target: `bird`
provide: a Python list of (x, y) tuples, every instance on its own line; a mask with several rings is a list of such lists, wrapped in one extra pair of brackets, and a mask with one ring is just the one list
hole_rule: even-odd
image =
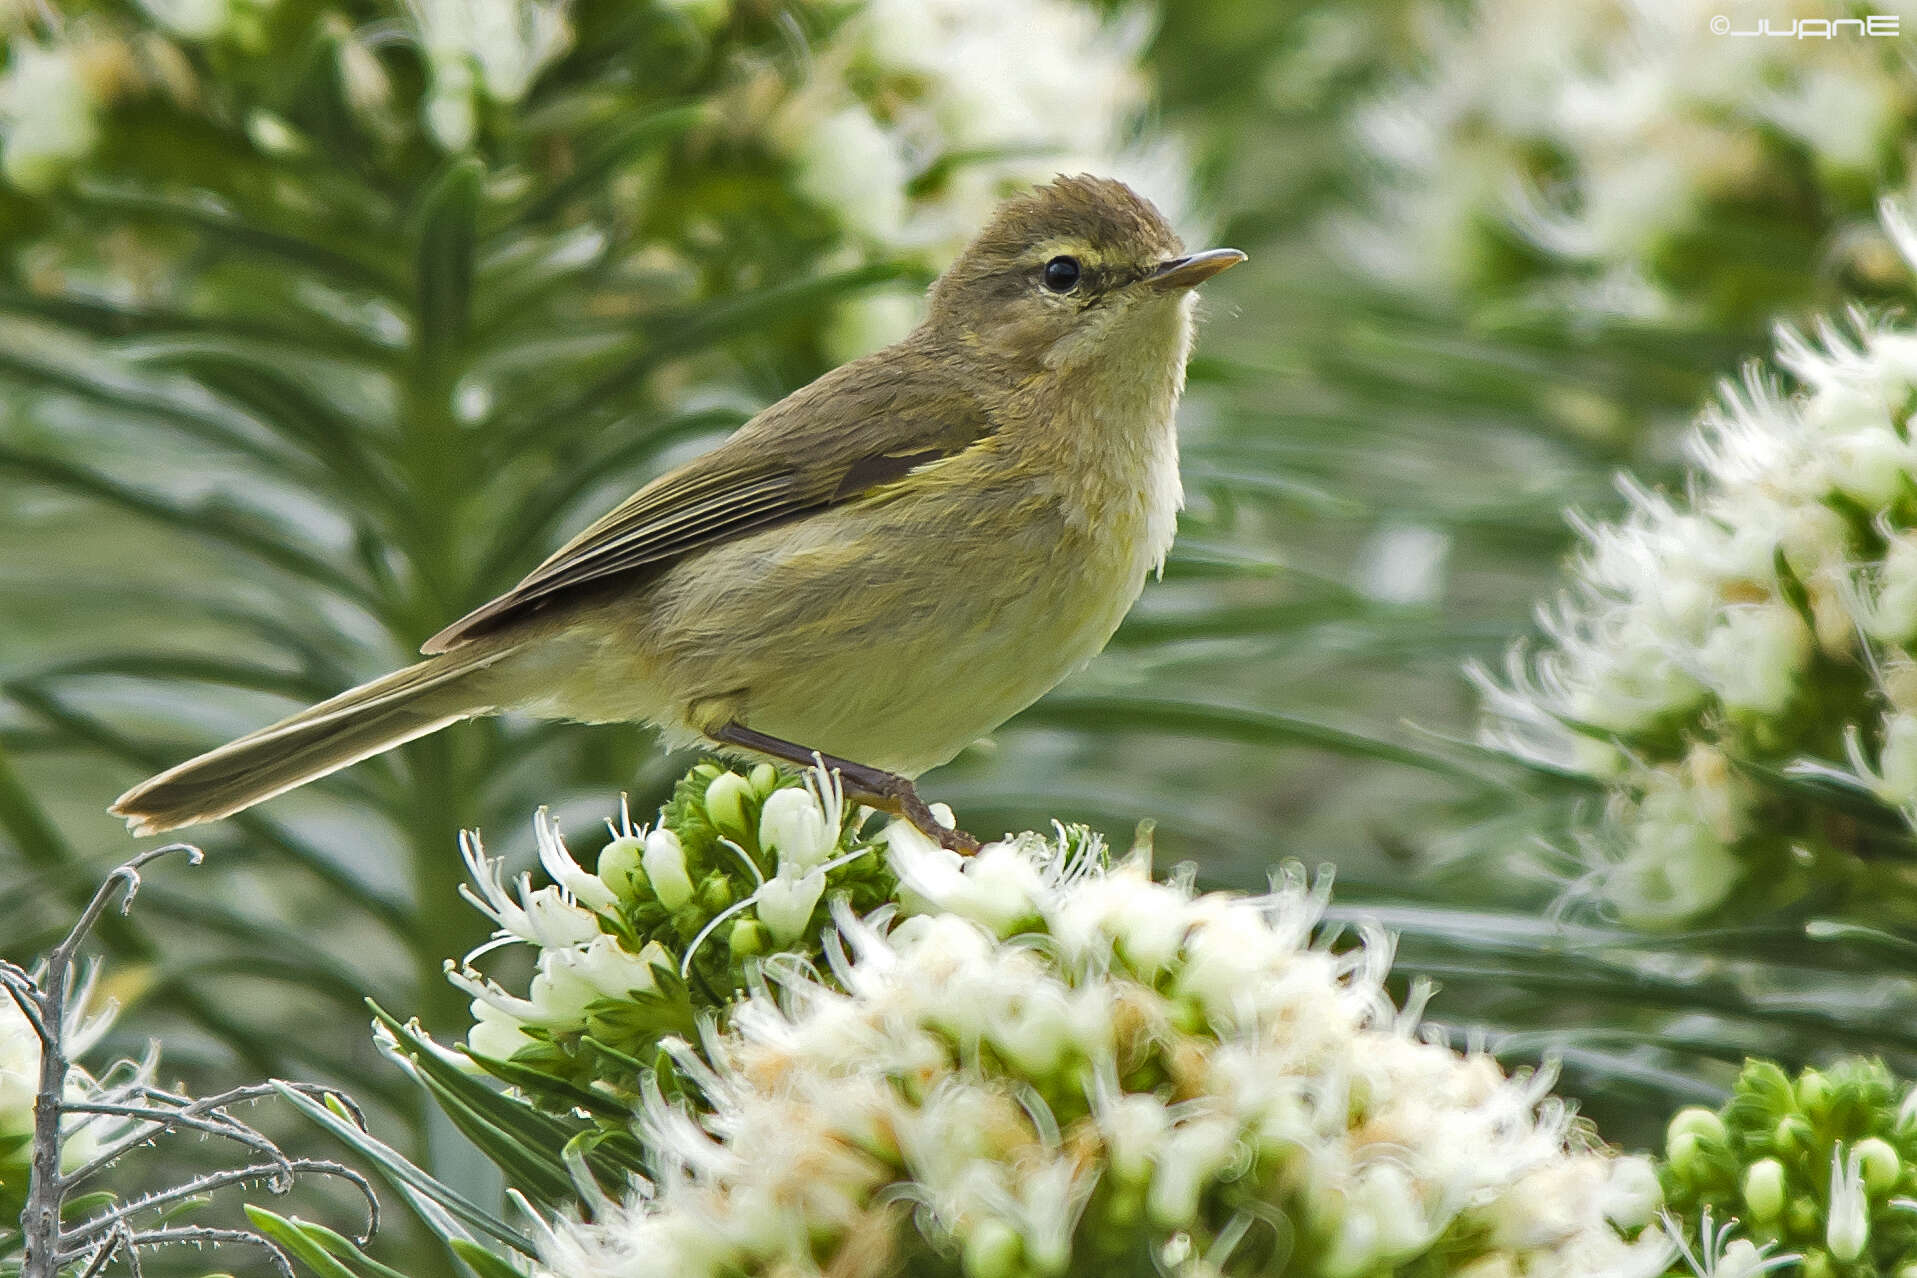
[(381, 752), (475, 716), (509, 712), (590, 723), (643, 722), (671, 749), (696, 744), (730, 757), (836, 769), (847, 797), (906, 820), (954, 851), (976, 851), (978, 840), (937, 820), (914, 781), (1018, 713), (1100, 652), (1170, 551), (1182, 499), (1175, 420), (1194, 334), (1194, 286), (1247, 258), (1234, 248), (1189, 253), (1160, 211), (1123, 182), (1079, 173), (1006, 198), (929, 290), (924, 321), (894, 345), (836, 368), (760, 412), (713, 449), (654, 479), (564, 545), (509, 590), (455, 621), (423, 644), (423, 659), (166, 770), (122, 794), (109, 809), (141, 836), (220, 819)]

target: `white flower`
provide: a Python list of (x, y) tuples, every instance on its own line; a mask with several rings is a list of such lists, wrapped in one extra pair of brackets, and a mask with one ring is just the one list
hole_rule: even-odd
[(905, 188), (911, 176), (898, 143), (860, 105), (847, 105), (799, 125), (803, 103), (795, 103), (786, 127), (798, 129), (790, 145), (798, 170), (798, 192), (815, 203), (835, 207), (850, 231), (883, 244), (896, 243), (904, 234), (908, 212)]
[(1609, 1177), (1600, 1195), (1603, 1211), (1606, 1218), (1623, 1229), (1638, 1229), (1651, 1223), (1662, 1200), (1662, 1191), (1655, 1168), (1650, 1159), (1643, 1157), (1620, 1157), (1611, 1164)]
[(679, 909), (691, 899), (694, 888), (689, 876), (683, 851), (677, 835), (667, 828), (661, 827), (646, 835), (641, 864), (658, 899), (670, 910)]
[(893, 869), (900, 879), (902, 898), (915, 909), (947, 911), (981, 923), (1003, 936), (1036, 917), (1037, 899), (1045, 887), (1030, 857), (1009, 843), (989, 844), (968, 858), (940, 846), (907, 822), (893, 821), (883, 832)]
[(1092, 170), (1129, 181), (1176, 221), (1187, 206), (1185, 163), (1168, 139), (1136, 140), (1135, 127), (1150, 102), (1138, 61), (1149, 32), (1136, 14), (1109, 20), (1082, 0), (868, 0), (856, 6), (814, 51), (809, 80), (780, 104), (769, 124), (770, 140), (794, 163), (796, 187), (808, 200), (835, 213), (854, 236), (887, 251), (940, 263), (959, 249), (1002, 196), (1064, 172)]
[[(1110, 872), (1071, 845), (1022, 834), (991, 849), (1025, 866), (986, 875), (1017, 884), (1026, 922), (1008, 939), (994, 920), (946, 912), (859, 918), (839, 904), (829, 980), (799, 965), (768, 967), (699, 1044), (666, 1044), (709, 1108), (695, 1112), (651, 1089), (636, 1122), (660, 1169), (656, 1184), (584, 1222), (559, 1221), (543, 1242), (540, 1273), (576, 1278), (858, 1271), (960, 1266), (970, 1275), (1102, 1273), (1110, 1254), (1180, 1257), (1178, 1273), (1206, 1274), (1186, 1232), (1202, 1221), (1234, 1220), (1309, 1236), (1327, 1261), (1309, 1273), (1356, 1275), (1411, 1262), (1440, 1244), (1461, 1272), (1652, 1278), (1668, 1256), (1661, 1234), (1627, 1243), (1603, 1214), (1646, 1215), (1643, 1169), (1574, 1144), (1568, 1110), (1545, 1097), (1548, 1079), (1504, 1076), (1492, 1060), (1421, 1042), (1383, 991), (1389, 939), (1368, 932), (1359, 948), (1336, 955), (1311, 940), (1327, 891), (1287, 872), (1267, 899), (1196, 895), (1186, 886), (1152, 884), (1133, 862)], [(892, 855), (940, 899), (977, 904), (967, 871), (933, 855), (942, 850), (893, 822)]]
[[(144, 1061), (121, 1061), (97, 1078), (76, 1062), (95, 1047), (112, 1023), (117, 1008), (96, 998), (96, 973), (90, 970), (68, 998), (64, 1049), (70, 1062), (62, 1093), (67, 1102), (137, 1103), (136, 1090), (153, 1082), (158, 1057), (151, 1054)], [(33, 1134), (43, 1048), (31, 1022), (10, 995), (0, 991), (0, 1161), (27, 1160), (26, 1142)], [(133, 1128), (135, 1120), (121, 1116), (70, 1113), (62, 1118), (61, 1165), (68, 1172), (87, 1163), (100, 1151)]]
[(509, 104), (521, 100), (541, 72), (569, 49), (572, 37), (565, 0), (407, 0), (417, 41), (429, 68), (431, 86), (426, 105), (426, 120), (435, 139), (448, 150), (461, 150), (471, 143), (475, 127), (475, 96)]
[(761, 811), (758, 834), (761, 847), (775, 851), (782, 871), (788, 863), (801, 872), (822, 865), (836, 852), (844, 816), (844, 800), (837, 778), (815, 769), (807, 772), (805, 788), (786, 787), (774, 791), (765, 801)]
[(527, 1020), (483, 997), (475, 997), (469, 1007), (475, 1021), (466, 1034), (467, 1044), (476, 1055), (496, 1060), (508, 1060), (520, 1049), (537, 1041), (523, 1031)]
[(1108, 953), (1117, 955), (1139, 975), (1149, 979), (1171, 964), (1179, 951), (1190, 923), (1177, 888), (1151, 881), (1149, 861), (1134, 857), (1126, 860), (1107, 874), (1093, 877), (1061, 900), (1050, 921), (1053, 936), (1077, 962), (1103, 958)]
[(508, 1025), (532, 1025), (555, 1030), (578, 1029), (584, 1024), (586, 1007), (601, 999), (626, 999), (657, 990), (653, 967), (671, 968), (671, 959), (657, 942), (651, 942), (638, 954), (629, 953), (614, 936), (601, 934), (582, 944), (541, 949), (527, 997), (516, 997), (470, 970), (448, 966), (447, 979), (474, 996), (472, 1007), (478, 1039), (468, 1036), (474, 1048), (499, 1056), (498, 1047), (517, 1044), (505, 1030)]
[[(1355, 264), (1386, 279), (1460, 287), (1495, 273), (1501, 235), (1551, 259), (1557, 275), (1544, 297), (1568, 309), (1653, 317), (1692, 314), (1703, 309), (1686, 280), (1666, 273), (1675, 246), (1697, 274), (1700, 256), (1722, 251), (1710, 220), (1720, 207), (1807, 185), (1801, 197), (1831, 211), (1842, 233), (1829, 237), (1860, 269), (1882, 250), (1859, 196), (1897, 177), (1902, 136), (1917, 102), (1893, 41), (1870, 38), (1799, 40), (1731, 35), (1714, 21), (1754, 29), (1757, 17), (1855, 16), (1841, 6), (1814, 2), (1763, 14), (1718, 0), (1477, 0), (1463, 7), (1428, 7), (1413, 28), (1416, 74), (1403, 78), (1357, 115), (1356, 144), (1379, 172), (1365, 221), (1341, 228)], [(1803, 281), (1830, 269), (1822, 259), (1801, 263)]]
[(1361, 551), (1357, 574), (1360, 590), (1369, 598), (1382, 603), (1398, 605), (1424, 605), (1436, 602), (1444, 593), (1446, 563), (1451, 551), (1451, 535), (1426, 526), (1395, 524), (1380, 529), (1369, 538)]
[(1202, 1194), (1220, 1172), (1233, 1161), (1241, 1139), (1240, 1123), (1229, 1117), (1197, 1118), (1177, 1124), (1153, 1150), (1154, 1170), (1147, 1198), (1147, 1214), (1154, 1224), (1169, 1230), (1190, 1228), (1196, 1221)]
[(1698, 791), (1678, 769), (1658, 769), (1642, 775), (1642, 789), (1633, 802), (1619, 798), (1609, 811), (1609, 822), (1624, 833), (1626, 841), (1621, 859), (1604, 873), (1603, 888), (1624, 919), (1646, 925), (1666, 925), (1686, 919), (1719, 904), (1739, 882), (1745, 870), (1731, 850), (1733, 833), (1714, 813), (1713, 802), (1726, 809), (1731, 801)]
[(1350, 1278), (1392, 1268), (1401, 1260), (1407, 1259), (1429, 1244), (1431, 1231), (1417, 1186), (1401, 1167), (1389, 1162), (1378, 1164), (1357, 1177), (1329, 1214), (1334, 1238), (1322, 1270), (1330, 1278)]
[[(1899, 699), (1910, 661), (1904, 646), (1917, 636), (1917, 527), (1911, 527), (1906, 495), (1916, 468), (1905, 407), (1917, 390), (1917, 333), (1859, 322), (1853, 337), (1822, 326), (1816, 344), (1787, 332), (1779, 337), (1777, 360), (1803, 389), (1784, 400), (1754, 377), (1701, 420), (1686, 446), (1693, 469), (1682, 500), (1624, 483), (1628, 512), (1613, 524), (1577, 523), (1586, 547), (1571, 568), (1571, 587), (1541, 618), (1549, 645), (1536, 654), (1514, 649), (1504, 679), (1473, 671), (1486, 696), (1485, 742), (1538, 763), (1603, 778), (1614, 790), (1602, 824), (1585, 840), (1597, 863), (1577, 880), (1636, 921), (1672, 923), (1719, 906), (1766, 848), (1788, 839), (1812, 858), (1848, 854), (1840, 837), (1810, 821), (1788, 829), (1752, 821), (1764, 770), (1830, 779), (1867, 792), (1917, 826), (1917, 705)], [(1899, 212), (1884, 207), (1885, 232), (1917, 263), (1917, 242)], [(1844, 741), (1848, 768), (1826, 757), (1832, 737)]]
[(1704, 679), (1726, 709), (1763, 716), (1780, 713), (1795, 689), (1798, 676), (1811, 651), (1811, 634), (1801, 619), (1789, 606), (1782, 603), (1729, 608), (1698, 650), (1696, 658)]
[(535, 832), (542, 866), (555, 883), (568, 892), (588, 909), (597, 912), (611, 912), (617, 909), (618, 895), (595, 875), (586, 872), (573, 858), (566, 848), (559, 830), (548, 810), (542, 807), (535, 815)]
[[(532, 890), (529, 874), (520, 876), (512, 892), (506, 888), (502, 861), (485, 856), (477, 831), (466, 831), (460, 835), (461, 850), (477, 892), (467, 885), (460, 885), (461, 896), (500, 925), (495, 938), (524, 942), (542, 947), (581, 944), (600, 934), (599, 922), (592, 912), (576, 904), (563, 886)], [(535, 826), (543, 832), (550, 828), (550, 820), (542, 809)]]
[(1867, 597), (1860, 595), (1855, 605), (1860, 621), (1873, 639), (1891, 643), (1907, 643), (1917, 636), (1917, 536), (1907, 533), (1892, 538), (1873, 583), (1876, 591)]
[(207, 40), (225, 28), (232, 18), (233, 0), (139, 0), (139, 5), (157, 24), (178, 35), (193, 40)]
[(1855, 1148), (1847, 1158), (1841, 1141), (1833, 1153), (1826, 1221), (1825, 1239), (1832, 1256), (1843, 1262), (1855, 1261), (1862, 1254), (1870, 1236), (1869, 1204), (1863, 1176), (1863, 1161)]
[(790, 862), (781, 864), (779, 872), (757, 887), (753, 899), (758, 918), (778, 944), (787, 945), (802, 935), (825, 889), (826, 877), (822, 869), (801, 870)]
[(73, 45), (43, 45), (26, 38), (11, 41), (7, 70), (0, 78), (0, 168), (13, 185), (29, 193), (42, 193), (52, 187), (73, 164), (90, 152), (97, 139), (97, 96), (83, 69), (80, 49)]

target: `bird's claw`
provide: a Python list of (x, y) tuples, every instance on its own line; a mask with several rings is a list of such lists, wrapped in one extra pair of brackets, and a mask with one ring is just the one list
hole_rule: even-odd
[(933, 821), (930, 829), (920, 826), (921, 831), (936, 841), (942, 847), (963, 856), (970, 856), (978, 852), (981, 846), (980, 842), (977, 838), (962, 830), (944, 827)]
[(968, 857), (978, 852), (981, 846), (980, 841), (965, 831), (943, 825), (909, 781), (900, 780), (888, 796), (896, 806), (897, 815), (908, 821), (922, 833), (947, 850)]

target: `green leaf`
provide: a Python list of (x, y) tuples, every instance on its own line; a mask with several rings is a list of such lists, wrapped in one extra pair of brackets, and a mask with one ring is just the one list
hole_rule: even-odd
[(448, 1242), (457, 1257), (481, 1278), (525, 1278), (524, 1274), (502, 1258), (471, 1241), (460, 1239), (453, 1239)]
[(500, 1059), (475, 1053), (469, 1048), (462, 1048), (463, 1053), (484, 1070), (508, 1085), (529, 1093), (538, 1093), (551, 1098), (557, 1103), (576, 1107), (603, 1117), (621, 1119), (630, 1118), (630, 1107), (607, 1096), (517, 1061)]
[(1296, 746), (1412, 767), (1485, 787), (1503, 788), (1501, 784), (1443, 757), (1278, 711), (1158, 697), (1091, 693), (1065, 694), (1045, 698), (1023, 713), (1017, 723), (1085, 731), (1142, 731), (1191, 735), (1268, 746)]
[(529, 411), (507, 428), (502, 442), (509, 454), (550, 436), (564, 426), (575, 426), (580, 417), (618, 404), (663, 360), (801, 317), (813, 317), (833, 301), (911, 274), (906, 266), (882, 262), (782, 284), (726, 300), (650, 317), (636, 328), (641, 352), (555, 405)]
[(1805, 924), (1804, 933), (1811, 940), (1819, 942), (1847, 942), (1867, 946), (1878, 951), (1907, 969), (1917, 966), (1917, 939), (1864, 925), (1829, 919), (1813, 919)]
[(423, 202), (416, 274), (418, 320), (417, 340), (419, 360), (426, 369), (443, 369), (465, 340), (470, 327), (476, 231), (483, 166), (476, 158), (464, 157), (454, 161), (429, 188)]
[(119, 410), (129, 427), (147, 426), (155, 418), (181, 434), (249, 458), (283, 475), (299, 475), (302, 464), (297, 454), (285, 452), (277, 443), (262, 441), (244, 416), (178, 378), (164, 379), (142, 370), (127, 367), (110, 351), (69, 341), (53, 341), (15, 324), (0, 328), (0, 371), (28, 387), (76, 396), (89, 402)]
[(612, 135), (590, 145), (577, 165), (563, 177), (546, 188), (515, 215), (515, 224), (522, 225), (544, 221), (577, 197), (601, 188), (608, 174), (633, 162), (650, 150), (675, 140), (712, 115), (708, 105), (696, 102), (668, 107), (619, 123)]
[(391, 356), (391, 347), (349, 330), (311, 324), (287, 323), (280, 319), (254, 315), (201, 314), (185, 310), (74, 295), (44, 296), (0, 283), (0, 312), (40, 319), (100, 339), (148, 339), (196, 334), (243, 340), (270, 342), (339, 358), (381, 360)]
[(537, 1252), (533, 1240), (416, 1166), (412, 1162), (332, 1108), (319, 1103), (287, 1086), (275, 1084), (276, 1090), (297, 1109), (371, 1163), (382, 1176), (397, 1187), (414, 1192), (446, 1211), (454, 1218), (530, 1257)]
[(60, 662), (20, 676), (20, 680), (28, 683), (92, 676), (113, 676), (169, 682), (201, 683), (268, 693), (310, 704), (336, 693), (338, 686), (250, 661), (156, 652), (122, 651), (104, 653)]
[[(249, 1203), (243, 1206), (248, 1218), (261, 1233), (281, 1244), (290, 1253), (326, 1278), (405, 1278), (409, 1276), (366, 1255), (354, 1241), (323, 1225), (304, 1221), (296, 1217), (284, 1217)], [(353, 1262), (350, 1266), (342, 1262), (342, 1257)]]
[(322, 275), (350, 289), (368, 289), (394, 297), (401, 294), (392, 277), (383, 269), (339, 250), (261, 226), (209, 199), (154, 194), (126, 185), (112, 186), (95, 182), (83, 183), (75, 194), (78, 205), (87, 211), (195, 231), (216, 247), (260, 255)]
[[(517, 1187), (545, 1205), (560, 1206), (573, 1204), (572, 1180), (562, 1156), (567, 1144), (582, 1133), (593, 1130), (592, 1124), (545, 1113), (526, 1100), (506, 1094), (447, 1059), (446, 1050), (420, 1036), (379, 1007), (369, 1003), (380, 1025), (391, 1033), (400, 1052), (452, 1121), (502, 1168)], [(595, 1173), (613, 1185), (623, 1184), (628, 1167), (607, 1152), (595, 1150), (587, 1156)]]
[(278, 1215), (249, 1203), (243, 1205), (243, 1210), (255, 1228), (324, 1278), (364, 1278), (361, 1274), (343, 1264), (322, 1244), (308, 1235), (302, 1223)]
[[(189, 375), (202, 387), (241, 409), (325, 467), (338, 481), (329, 487), (356, 512), (372, 497), (389, 507), (399, 499), (377, 459), (378, 432), (336, 404), (335, 392), (323, 382), (322, 370), (292, 356), (279, 344), (217, 337), (195, 337), (142, 345), (124, 352), (137, 365), (164, 367)], [(343, 375), (356, 378), (370, 375), (359, 367), (348, 367)]]
[(378, 605), (364, 583), (340, 571), (324, 558), (299, 549), (299, 539), (282, 529), (270, 529), (257, 520), (211, 502), (184, 504), (154, 496), (147, 490), (80, 464), (0, 444), (0, 469), (75, 495), (92, 499), (235, 550), (369, 607)]
[[(250, 810), (227, 819), (260, 843), (276, 849), (371, 915), (403, 934), (414, 924), (406, 903), (375, 890), (346, 867), (314, 846), (293, 836), (284, 826)], [(148, 771), (156, 771), (174, 760), (162, 757), (69, 705), (45, 689), (23, 680), (0, 684), (1, 688), (14, 702), (62, 730), (70, 739), (88, 744)]]

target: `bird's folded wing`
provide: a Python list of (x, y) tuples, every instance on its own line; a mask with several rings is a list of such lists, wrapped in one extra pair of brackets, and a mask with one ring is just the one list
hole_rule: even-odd
[(972, 396), (947, 388), (901, 387), (881, 370), (850, 365), (767, 411), (715, 450), (654, 481), (578, 535), (507, 592), (439, 632), (422, 647), (425, 654), (441, 653), (547, 606), (591, 584), (639, 568), (661, 565), (689, 552), (862, 496), (901, 478), (914, 469), (967, 450), (992, 433), (990, 421)]

